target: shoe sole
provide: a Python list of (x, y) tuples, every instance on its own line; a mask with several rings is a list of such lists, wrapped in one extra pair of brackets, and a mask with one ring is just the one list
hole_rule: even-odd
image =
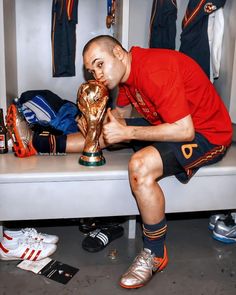
[(213, 233), (212, 237), (216, 240), (227, 244), (231, 244), (236, 243), (236, 238), (234, 238), (226, 237), (217, 233), (213, 232)]
[(25, 260), (30, 261), (39, 261), (52, 255), (53, 254), (54, 254), (55, 251), (52, 251), (54, 252), (50, 253), (44, 257), (40, 258), (41, 259), (32, 260), (28, 259), (24, 259), (17, 257), (6, 257), (0, 256), (0, 260), (7, 261), (18, 261), (16, 260), (21, 261)]
[[(4, 256), (0, 254), (0, 260), (9, 261), (14, 261), (18, 260), (21, 261), (25, 260), (30, 261), (39, 261), (54, 254), (57, 248), (56, 246), (54, 249), (53, 249), (43, 256), (34, 260), (35, 259), (30, 260), (32, 259), (26, 259), (28, 258), (25, 259), (20, 257), (12, 256)], [(37, 250), (35, 251), (39, 251), (41, 250)], [(32, 251), (31, 249), (30, 251)]]
[(22, 158), (31, 156), (36, 154), (36, 152), (34, 148), (28, 147), (26, 149), (19, 134), (17, 128), (15, 124), (15, 119), (17, 116), (17, 110), (15, 105), (13, 104), (11, 104), (8, 109), (7, 111), (7, 115), (6, 122), (8, 131), (11, 137), (13, 142), (13, 146), (14, 152), (18, 157)]
[(208, 228), (210, 231), (213, 231), (215, 227), (215, 224), (213, 224), (209, 223)]
[(4, 261), (10, 261), (23, 260), (17, 257), (2, 257), (1, 255), (0, 259)]
[(146, 285), (150, 280), (146, 282), (146, 284), (137, 285), (133, 286), (129, 286), (123, 285), (121, 282), (120, 285), (121, 287), (127, 289), (137, 289), (142, 287)]

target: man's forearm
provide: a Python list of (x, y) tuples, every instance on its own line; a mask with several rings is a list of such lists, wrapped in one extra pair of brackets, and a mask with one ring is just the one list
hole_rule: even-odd
[(192, 130), (188, 130), (188, 128), (185, 128), (181, 127), (174, 123), (172, 124), (165, 123), (157, 126), (127, 126), (127, 140), (133, 140), (154, 141), (174, 141), (172, 142), (188, 141), (192, 140), (194, 137), (194, 133)]

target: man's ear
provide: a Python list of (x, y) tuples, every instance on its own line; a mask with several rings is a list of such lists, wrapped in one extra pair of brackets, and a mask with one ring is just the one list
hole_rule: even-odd
[(115, 45), (113, 49), (113, 53), (115, 57), (116, 57), (120, 60), (122, 60), (124, 56), (124, 51), (119, 45)]

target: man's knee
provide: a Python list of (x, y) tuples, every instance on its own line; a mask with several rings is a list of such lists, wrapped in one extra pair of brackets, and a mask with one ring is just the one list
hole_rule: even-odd
[(162, 167), (162, 163), (161, 159), (155, 158), (155, 162), (152, 158), (148, 153), (140, 152), (138, 152), (133, 155), (132, 156), (129, 162), (129, 166), (128, 167), (131, 184), (139, 186), (139, 185), (143, 185), (144, 183), (148, 185), (162, 175), (163, 171)]
[(145, 160), (145, 159), (140, 156), (139, 153), (135, 153), (135, 154), (131, 156), (131, 158), (129, 162), (128, 169), (130, 177), (135, 177), (133, 178), (141, 177), (145, 177), (147, 173), (146, 169)]

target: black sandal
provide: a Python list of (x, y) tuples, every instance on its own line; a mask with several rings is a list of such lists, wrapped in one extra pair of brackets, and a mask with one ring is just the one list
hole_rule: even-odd
[(123, 227), (119, 226), (115, 226), (105, 229), (97, 229), (89, 233), (82, 242), (82, 248), (87, 251), (90, 252), (97, 252), (102, 250), (111, 242), (116, 239), (120, 237), (124, 234), (124, 230)]

